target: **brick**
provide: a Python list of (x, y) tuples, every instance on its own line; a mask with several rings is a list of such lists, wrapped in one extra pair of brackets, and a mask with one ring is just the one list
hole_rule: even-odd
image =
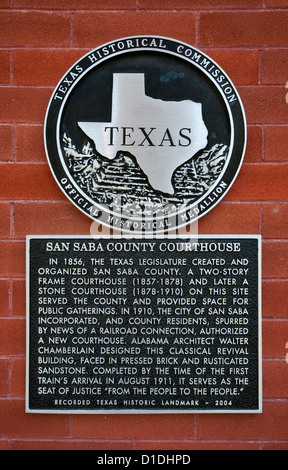
[(287, 319), (283, 320), (264, 320), (262, 323), (262, 344), (263, 358), (279, 358), (285, 361), (285, 357), (288, 351), (286, 346), (288, 341), (288, 323)]
[(266, 280), (262, 282), (262, 314), (264, 318), (287, 318), (287, 300), (286, 298), (288, 290), (288, 281), (282, 280)]
[(53, 176), (47, 164), (28, 164), (17, 163), (13, 164), (4, 164), (0, 165), (0, 178), (3, 183), (1, 190), (0, 199), (13, 199), (17, 200), (40, 199), (44, 200), (47, 199), (65, 199), (65, 197), (55, 181)]
[(1, 0), (0, 3), (0, 8), (7, 9), (5, 8), (10, 8), (11, 2), (11, 0)]
[(4, 87), (0, 87), (0, 100), (1, 104), (0, 113), (0, 120), (7, 122), (44, 122), (47, 107), (53, 90), (45, 88), (32, 88)]
[(198, 439), (205, 439), (230, 440), (287, 440), (288, 400), (281, 402), (264, 402), (263, 414), (240, 414), (238, 415), (232, 414), (198, 415)]
[(7, 395), (9, 391), (8, 388), (9, 365), (9, 360), (7, 359), (0, 359), (0, 395)]
[(145, 442), (136, 442), (136, 450), (183, 450), (181, 451), (188, 450), (226, 450), (259, 450), (260, 445), (258, 443), (242, 442), (226, 442), (217, 441), (213, 442), (209, 441), (206, 442), (192, 440), (188, 442), (178, 441), (159, 441), (153, 442), (149, 441)]
[(25, 276), (25, 244), (22, 242), (17, 242), (5, 241), (7, 242), (0, 241), (0, 257), (1, 261), (0, 272), (0, 276), (6, 277), (13, 276)]
[[(250, 233), (252, 234), (259, 233), (260, 227), (260, 208), (258, 204), (240, 203), (226, 203), (222, 201), (216, 206), (205, 216), (201, 218), (198, 222), (199, 233), (206, 234), (230, 234), (232, 233), (237, 234)], [(246, 217), (248, 213), (250, 217)]]
[(155, 415), (151, 414), (149, 415), (137, 415), (137, 419), (132, 415), (87, 416), (75, 415), (73, 421), (73, 437), (84, 438), (104, 438), (113, 439), (117, 438), (126, 439), (132, 438), (145, 439), (190, 439), (195, 437), (195, 417), (189, 414), (185, 415)]
[(277, 200), (278, 199), (283, 200), (287, 199), (287, 190), (286, 183), (288, 176), (288, 165), (256, 164), (243, 164), (237, 177), (233, 185), (225, 197), (225, 201), (232, 200), (238, 200), (243, 201), (247, 200), (254, 201), (258, 200), (261, 201)]
[(246, 162), (260, 162), (262, 159), (262, 128), (259, 126), (248, 126), (247, 131), (247, 143), (244, 160)]
[(2, 440), (4, 441), (0, 441), (0, 450), (9, 450), (10, 448), (9, 449), (9, 444), (7, 440)]
[(25, 316), (26, 312), (26, 282), (23, 280), (13, 280), (12, 287), (12, 315), (15, 316)]
[(0, 237), (3, 238), (9, 238), (10, 236), (10, 205), (11, 204), (7, 203), (0, 202)]
[(9, 286), (8, 281), (4, 280), (0, 280), (0, 317), (4, 317), (9, 315)]
[(110, 41), (114, 38), (141, 35), (155, 35), (155, 30), (159, 36), (177, 37), (180, 40), (190, 43), (194, 43), (196, 39), (196, 14), (188, 12), (183, 13), (174, 11), (172, 12), (153, 12), (100, 12), (94, 15), (84, 12), (76, 12), (74, 20), (75, 22), (75, 46), (84, 46), (94, 47)]
[(9, 84), (10, 82), (10, 52), (5, 50), (1, 50), (3, 51), (0, 51), (0, 61), (1, 65), (0, 72), (0, 83), (3, 84)]
[(277, 443), (269, 442), (267, 443), (263, 443), (262, 448), (261, 446), (262, 450), (278, 451), (283, 450), (288, 450), (288, 442), (281, 442)]
[(263, 241), (262, 246), (263, 259), (262, 268), (262, 272), (263, 278), (280, 278), (284, 279), (288, 277), (288, 260), (287, 255), (288, 245), (288, 241)]
[(288, 126), (266, 126), (265, 129), (265, 161), (287, 161), (288, 134)]
[(72, 203), (44, 203), (16, 203), (15, 208), (14, 231), (14, 236), (17, 238), (21, 238), (26, 236), (26, 234), (41, 234), (45, 233), (54, 234), (89, 234), (92, 220), (75, 207)]
[[(72, 65), (89, 51), (76, 49), (39, 49), (27, 49), (13, 50), (14, 72), (13, 76), (14, 84), (25, 85), (47, 85), (56, 86), (62, 77)], [(43, 63), (45, 63), (45, 67), (41, 67)]]
[(13, 436), (13, 438), (29, 437), (30, 438), (41, 438), (49, 436), (51, 438), (67, 437), (69, 432), (69, 417), (64, 415), (42, 415), (40, 419), (38, 414), (26, 414), (24, 400), (14, 399), (8, 399), (6, 400), (0, 400), (0, 412), (1, 416), (0, 437), (6, 437)]
[(57, 0), (45, 0), (45, 2), (42, 0), (15, 0), (14, 2), (15, 8), (43, 9), (49, 9), (72, 10), (77, 10), (86, 9), (84, 10), (94, 9), (92, 10), (102, 9), (106, 10), (111, 9), (116, 10), (121, 9), (136, 9), (136, 0), (117, 0), (117, 2), (114, 0), (97, 0), (97, 2), (91, 2), (91, 0), (69, 0), (69, 2), (65, 2)]
[(283, 8), (281, 7), (287, 8), (287, 0), (266, 0), (266, 7), (269, 8)]
[(278, 84), (285, 85), (287, 81), (287, 73), (288, 51), (285, 49), (268, 50), (263, 50), (262, 55), (262, 59), (261, 76), (263, 84)]
[(11, 318), (7, 319), (0, 319), (0, 355), (25, 355), (25, 320), (19, 319), (14, 319)]
[(288, 119), (287, 104), (285, 100), (287, 90), (281, 86), (266, 86), (252, 87), (249, 86), (237, 88), (242, 99), (247, 119), (248, 124), (270, 124), (287, 123)]
[(134, 450), (134, 441), (123, 441), (119, 440), (115, 441), (104, 441), (75, 440), (71, 437), (69, 440), (65, 440), (61, 439), (45, 441), (46, 440), (41, 440), (27, 441), (18, 439), (13, 441), (12, 446), (12, 450), (104, 450), (106, 451), (113, 450), (121, 451), (126, 450)]
[(249, 85), (258, 84), (259, 74), (259, 51), (246, 49), (233, 50), (229, 49), (203, 49), (203, 52), (213, 59), (227, 74), (235, 85)]
[(43, 125), (29, 125), (21, 124), (16, 126), (16, 157), (17, 161), (26, 162), (47, 162), (45, 151), (43, 133)]
[(0, 8), (10, 8), (11, 2), (11, 0), (0, 0)]
[(284, 202), (276, 202), (272, 203), (263, 203), (263, 236), (266, 238), (280, 238), (284, 239), (288, 238), (288, 229), (287, 225), (288, 215), (288, 203)]
[(287, 364), (285, 360), (263, 360), (263, 398), (287, 398), (288, 383)]
[(0, 125), (0, 162), (10, 161), (11, 160), (12, 152), (12, 127), (9, 125)]
[(70, 45), (70, 15), (66, 13), (55, 12), (11, 11), (6, 12), (0, 11), (0, 25), (1, 33), (0, 46), (42, 46), (46, 47), (53, 46), (58, 47)]
[(139, 3), (140, 8), (155, 9), (194, 9), (198, 10), (215, 9), (233, 9), (238, 8), (243, 9), (250, 8), (262, 8), (262, 0), (201, 0), (201, 2), (198, 0), (177, 0), (177, 3), (173, 0), (158, 0), (156, 3), (155, 0), (140, 0)]
[(280, 46), (287, 45), (288, 41), (288, 33), (287, 29), (288, 11), (279, 12), (275, 11), (238, 12), (212, 12), (200, 14), (200, 46), (235, 46), (239, 47), (252, 46)]
[(25, 386), (26, 364), (26, 360), (24, 359), (13, 359), (12, 364), (11, 386), (11, 393), (13, 396), (24, 397), (25, 395)]

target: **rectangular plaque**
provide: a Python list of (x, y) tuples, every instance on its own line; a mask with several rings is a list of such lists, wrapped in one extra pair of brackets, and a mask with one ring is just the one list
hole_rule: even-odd
[(238, 236), (218, 236), (202, 235), (194, 239), (182, 235), (151, 238), (118, 238), (106, 236), (97, 239), (87, 236), (27, 236), (27, 355), (26, 412), (42, 413), (220, 413), (261, 412), (261, 237), (256, 235)]

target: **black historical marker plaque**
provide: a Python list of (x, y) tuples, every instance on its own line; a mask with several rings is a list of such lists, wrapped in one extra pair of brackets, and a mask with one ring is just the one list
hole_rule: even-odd
[(261, 348), (260, 283), (261, 253), (259, 236), (202, 236), (196, 239), (175, 237), (132, 238), (49, 236), (27, 236), (27, 378), (26, 411), (38, 413), (218, 413), (261, 412)]

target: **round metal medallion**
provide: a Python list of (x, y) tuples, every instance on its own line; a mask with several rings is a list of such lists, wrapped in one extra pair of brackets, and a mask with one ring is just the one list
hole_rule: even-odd
[(154, 234), (183, 227), (207, 213), (223, 198), (235, 180), (243, 159), (246, 143), (246, 121), (242, 103), (233, 84), (225, 72), (210, 58), (202, 52), (187, 44), (169, 38), (154, 36), (141, 36), (124, 38), (101, 46), (87, 54), (71, 67), (56, 87), (49, 104), (45, 122), (45, 145), (48, 160), (55, 179), (66, 196), (84, 213), (107, 226), (127, 232)]

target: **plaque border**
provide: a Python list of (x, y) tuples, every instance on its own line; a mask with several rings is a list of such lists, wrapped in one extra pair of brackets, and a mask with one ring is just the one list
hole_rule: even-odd
[(99, 235), (91, 237), (91, 235), (26, 235), (26, 346), (25, 397), (25, 412), (39, 414), (81, 414), (85, 415), (110, 414), (185, 414), (260, 414), (263, 410), (262, 406), (263, 402), (262, 369), (262, 236), (254, 234), (243, 234), (237, 235), (219, 234), (215, 235), (207, 234), (192, 235), (191, 239), (217, 239), (221, 238), (228, 239), (256, 239), (258, 247), (258, 409), (253, 410), (249, 409), (232, 410), (226, 409), (211, 409), (207, 410), (199, 409), (176, 410), (160, 409), (153, 410), (147, 409), (130, 409), (126, 410), (112, 409), (92, 410), (80, 409), (76, 410), (72, 409), (30, 409), (29, 404), (29, 377), (30, 355), (30, 239), (85, 239), (89, 238), (94, 239), (143, 239), (183, 239), (189, 237), (189, 232), (187, 235), (183, 234), (154, 235), (143, 237), (139, 235), (130, 236), (112, 235)]

